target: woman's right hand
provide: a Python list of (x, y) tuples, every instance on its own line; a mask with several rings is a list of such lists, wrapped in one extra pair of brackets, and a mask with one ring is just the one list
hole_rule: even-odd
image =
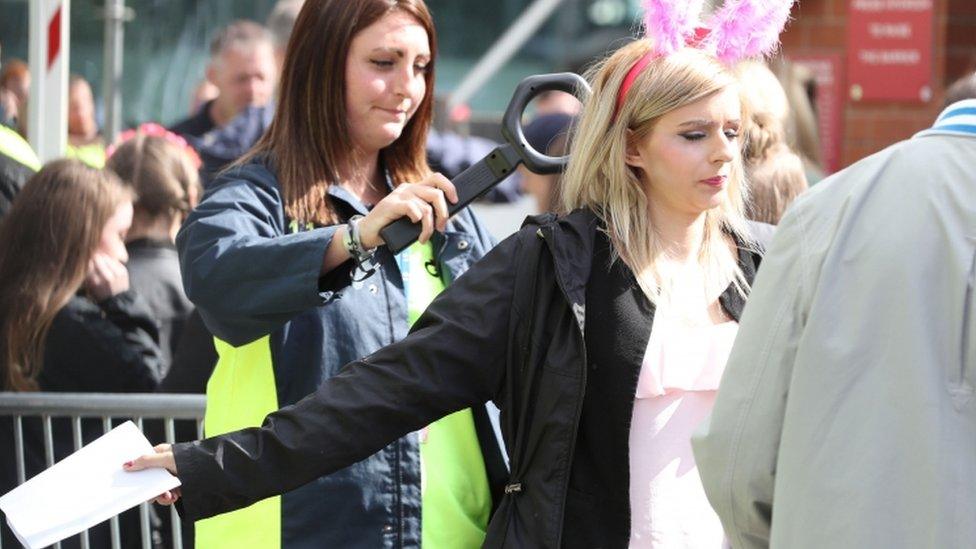
[(408, 217), (414, 222), (423, 224), (419, 242), (423, 243), (427, 242), (435, 230), (444, 232), (449, 215), (447, 202), (455, 203), (459, 200), (454, 185), (444, 176), (436, 172), (419, 183), (402, 183), (376, 205), (359, 223), (360, 237), (363, 247), (374, 248), (384, 243), (380, 234), (381, 229), (402, 217)]
[(84, 283), (85, 288), (96, 301), (102, 301), (129, 289), (129, 276), (125, 265), (116, 259), (102, 252), (95, 252), (89, 263), (88, 271)]
[[(172, 474), (177, 476), (177, 470), (174, 456), (171, 444), (161, 444), (154, 447), (155, 453), (142, 456), (132, 461), (127, 462), (122, 465), (125, 471), (132, 472), (154, 468), (164, 468)], [(168, 491), (155, 498), (156, 503), (163, 505), (170, 505), (176, 502), (180, 496), (180, 488), (176, 488)]]

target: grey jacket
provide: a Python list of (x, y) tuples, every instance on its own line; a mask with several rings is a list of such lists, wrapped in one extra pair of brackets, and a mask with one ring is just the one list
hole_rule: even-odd
[(793, 206), (782, 221), (754, 285), (707, 429), (694, 442), (696, 460), (707, 493), (735, 548), (971, 548), (976, 541), (976, 326), (974, 319), (976, 273), (976, 102), (969, 102), (969, 121), (943, 117), (935, 128), (863, 160), (811, 190)]

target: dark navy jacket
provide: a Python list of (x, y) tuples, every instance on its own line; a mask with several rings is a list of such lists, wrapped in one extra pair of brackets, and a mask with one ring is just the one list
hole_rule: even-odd
[[(228, 170), (215, 181), (179, 233), (177, 241), (186, 292), (215, 336), (233, 345), (242, 345), (269, 334), (279, 406), (290, 405), (316, 390), (321, 382), (336, 375), (341, 367), (407, 336), (407, 302), (395, 257), (382, 247), (377, 252), (381, 268), (361, 283), (350, 284), (349, 262), (320, 278), (321, 260), (338, 226), (321, 227), (293, 232), (285, 215), (280, 187), (268, 165), (254, 163)], [(420, 545), (420, 466), (417, 436), (408, 435), (360, 462), (282, 496), (282, 547), (398, 547)], [(493, 239), (468, 209), (453, 217), (443, 235), (434, 235), (435, 258), (447, 284), (453, 281), (493, 247)], [(328, 192), (342, 218), (368, 211), (353, 195), (335, 185)], [(496, 462), (494, 455), (485, 455), (486, 464)]]

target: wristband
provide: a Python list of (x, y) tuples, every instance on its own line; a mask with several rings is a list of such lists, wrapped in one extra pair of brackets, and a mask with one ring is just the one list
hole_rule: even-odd
[(353, 269), (350, 274), (353, 281), (358, 282), (364, 280), (373, 274), (377, 268), (377, 264), (374, 257), (376, 248), (367, 249), (362, 245), (359, 224), (363, 217), (362, 215), (353, 215), (347, 223), (347, 229), (343, 242), (348, 252), (352, 258), (355, 264)]

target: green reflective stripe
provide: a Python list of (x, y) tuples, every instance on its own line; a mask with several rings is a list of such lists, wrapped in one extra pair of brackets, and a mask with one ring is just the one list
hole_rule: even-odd
[(65, 155), (68, 158), (74, 158), (93, 168), (100, 169), (104, 168), (106, 161), (106, 150), (103, 144), (96, 143), (79, 146), (68, 145)]
[[(481, 547), (484, 541), (491, 510), (490, 489), (471, 410), (466, 409), (436, 421), (422, 432), (420, 448), (422, 472), (422, 547), (429, 549), (438, 549), (448, 547), (462, 549)], [(445, 287), (442, 279), (433, 275), (427, 268), (428, 261), (433, 264), (433, 245), (416, 243), (403, 252), (399, 265), (405, 265), (403, 272), (408, 305), (408, 321), (412, 326), (430, 303)]]
[(41, 164), (35, 153), (28, 142), (21, 137), (17, 132), (10, 128), (0, 124), (0, 152), (18, 162), (36, 171), (40, 170)]
[(421, 443), (422, 479), (422, 547), (429, 549), (445, 548), (472, 549), (481, 548), (484, 542), (491, 511), (491, 495), (480, 446), (474, 426), (472, 410), (465, 409), (439, 420), (427, 427), (426, 441)]
[(415, 243), (402, 252), (403, 256), (400, 264), (406, 264), (406, 270), (402, 274), (407, 293), (408, 309), (408, 324), (412, 326), (419, 318), (436, 296), (444, 290), (445, 286), (442, 279), (432, 275), (435, 274), (427, 270), (427, 263), (434, 265), (432, 246), (430, 243), (424, 244)]
[[(206, 435), (211, 436), (260, 425), (268, 414), (278, 409), (278, 404), (269, 337), (265, 336), (244, 346), (236, 347), (215, 338), (215, 346), (219, 356), (218, 362), (207, 386), (207, 405), (204, 423)], [(197, 549), (244, 547), (259, 549), (279, 549), (281, 545), (281, 511), (280, 496), (263, 500), (243, 509), (196, 522), (195, 539)]]

